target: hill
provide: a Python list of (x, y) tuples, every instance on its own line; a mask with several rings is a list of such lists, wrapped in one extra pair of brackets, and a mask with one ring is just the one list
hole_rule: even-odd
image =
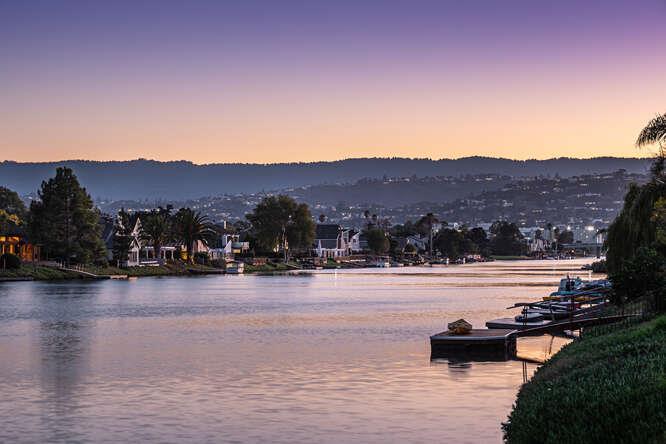
[(588, 159), (559, 158), (555, 159), (522, 161), (499, 158), (471, 157), (458, 159), (359, 158), (328, 162), (269, 164), (247, 164), (233, 163), (198, 165), (186, 161), (168, 162), (141, 159), (129, 161), (116, 161), (104, 162), (80, 160), (71, 160), (58, 162), (24, 163), (6, 161), (0, 162), (0, 184), (23, 194), (36, 192), (42, 180), (52, 176), (56, 167), (65, 165), (72, 168), (93, 197), (109, 200), (132, 199), (188, 199), (206, 195), (246, 193), (311, 185), (355, 182), (361, 178), (447, 176), (490, 174), (517, 177), (558, 174), (564, 177), (625, 169), (631, 173), (642, 173), (646, 171), (650, 161), (646, 159), (605, 157)]

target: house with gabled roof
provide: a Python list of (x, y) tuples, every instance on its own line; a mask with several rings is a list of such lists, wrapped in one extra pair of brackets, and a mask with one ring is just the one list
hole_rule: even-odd
[(351, 255), (352, 250), (349, 237), (350, 231), (343, 229), (339, 224), (317, 224), (316, 229), (314, 248), (314, 252), (318, 257), (325, 258), (337, 258)]

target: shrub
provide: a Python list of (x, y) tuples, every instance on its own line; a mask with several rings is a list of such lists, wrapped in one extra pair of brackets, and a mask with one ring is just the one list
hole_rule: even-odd
[(208, 265), (210, 260), (210, 259), (207, 253), (202, 252), (198, 252), (194, 254), (193, 258), (195, 263), (202, 265)]
[(591, 268), (594, 273), (606, 273), (608, 272), (606, 262), (605, 260), (598, 260), (600, 261), (596, 261), (591, 264)]
[(597, 442), (654, 443), (663, 442), (666, 437), (666, 385), (664, 377), (666, 366), (666, 317), (662, 317), (614, 333), (582, 339), (566, 346), (536, 372), (531, 381), (522, 387), (508, 422), (503, 425), (505, 440), (509, 443), (588, 443)]
[(666, 292), (666, 277), (665, 273), (666, 259), (654, 249), (641, 247), (633, 257), (624, 261), (620, 269), (609, 276), (613, 283), (613, 292), (611, 296), (612, 302), (621, 305), (627, 302), (643, 297), (653, 298), (659, 308), (665, 308), (663, 302)]
[(3, 269), (16, 269), (20, 268), (21, 263), (20, 258), (16, 255), (9, 253), (5, 253), (0, 256), (0, 267)]

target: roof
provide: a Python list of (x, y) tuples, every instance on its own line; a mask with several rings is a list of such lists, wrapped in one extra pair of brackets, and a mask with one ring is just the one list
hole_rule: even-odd
[(107, 249), (111, 250), (113, 247), (113, 243), (115, 231), (114, 220), (111, 218), (102, 217), (100, 223), (102, 226), (102, 239)]
[(337, 240), (331, 239), (322, 239), (318, 241), (320, 242), (321, 248), (326, 249), (338, 249)]
[(340, 225), (336, 224), (318, 224), (316, 227), (316, 240), (325, 239), (330, 239), (337, 240), (339, 234), (342, 229)]

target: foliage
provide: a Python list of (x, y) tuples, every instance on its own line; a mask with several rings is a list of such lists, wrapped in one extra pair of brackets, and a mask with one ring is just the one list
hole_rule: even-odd
[(655, 143), (662, 144), (666, 141), (666, 114), (659, 115), (652, 119), (640, 133), (637, 139), (636, 145), (641, 146), (650, 145)]
[(286, 232), (289, 249), (297, 251), (301, 251), (308, 250), (312, 245), (314, 241), (316, 228), (307, 204), (302, 203), (297, 205), (292, 215), (290, 222), (287, 227), (287, 232)]
[(22, 222), (18, 215), (14, 214), (11, 214), (4, 210), (0, 208), (0, 234), (6, 234), (15, 232), (22, 224)]
[(504, 221), (495, 221), (490, 228), (490, 232), (494, 235), (490, 243), (491, 254), (503, 256), (520, 255), (525, 252), (525, 247), (522, 241), (523, 237), (515, 223), (511, 223)]
[(370, 251), (377, 255), (384, 254), (389, 250), (390, 244), (389, 240), (384, 231), (380, 229), (374, 228), (369, 229), (371, 230), (367, 230), (365, 234), (367, 239), (368, 247)]
[(196, 264), (205, 265), (209, 265), (210, 259), (208, 254), (204, 252), (196, 252), (193, 257)]
[(490, 254), (489, 242), (486, 231), (480, 227), (476, 227), (465, 232), (466, 238), (470, 241), (473, 246), (474, 251), (473, 252), (481, 254), (483, 256), (489, 256)]
[(533, 443), (599, 443), (603, 442), (658, 443), (666, 440), (666, 326), (666, 315), (649, 322), (605, 335), (586, 337), (565, 347), (537, 371), (532, 379), (520, 389), (516, 403), (507, 423), (503, 425), (505, 440), (510, 444)]
[(17, 255), (9, 253), (5, 253), (0, 256), (0, 268), (5, 269), (19, 269), (21, 265), (20, 259)]
[(649, 296), (657, 305), (657, 309), (663, 311), (666, 307), (666, 262), (661, 254), (652, 248), (642, 247), (633, 256), (623, 261), (620, 269), (610, 273), (609, 277), (613, 283), (612, 301), (619, 305), (644, 296)]
[(568, 230), (564, 230), (564, 231), (558, 233), (557, 240), (559, 244), (570, 244), (574, 242), (574, 234), (572, 231)]
[(405, 237), (412, 236), (418, 234), (418, 230), (413, 222), (408, 220), (403, 224), (398, 224), (392, 227), (391, 232), (392, 236), (397, 237)]
[(427, 213), (426, 215), (420, 218), (414, 226), (417, 232), (423, 236), (430, 235), (435, 224), (439, 223), (439, 219), (432, 213)]
[(266, 197), (258, 204), (252, 213), (246, 215), (247, 220), (251, 223), (259, 248), (264, 251), (273, 251), (277, 248), (282, 248), (286, 255), (287, 249), (308, 249), (312, 244), (315, 237), (315, 225), (307, 205), (298, 203), (291, 197), (284, 195)]
[(161, 252), (162, 246), (172, 238), (172, 231), (170, 215), (168, 209), (159, 208), (158, 210), (154, 210), (144, 215), (141, 219), (141, 239), (146, 242), (151, 243), (154, 249), (155, 257), (159, 260), (161, 257)]
[(17, 193), (7, 188), (0, 186), (0, 209), (10, 215), (16, 215), (20, 219), (24, 219), (27, 213), (26, 208), (23, 202)]
[(114, 222), (114, 228), (113, 251), (112, 250), (113, 259), (117, 264), (121, 264), (127, 260), (132, 240), (131, 234), (133, 229), (130, 225), (130, 218), (128, 213), (122, 209), (118, 212), (118, 216)]
[(412, 244), (406, 244), (404, 248), (404, 253), (407, 254), (412, 255), (417, 253), (417, 247)]
[(29, 217), (29, 229), (33, 243), (41, 244), (43, 253), (46, 257), (67, 262), (90, 263), (97, 260), (103, 260), (105, 256), (105, 248), (100, 235), (99, 212), (93, 206), (92, 200), (84, 188), (79, 183), (71, 168), (61, 167), (56, 170), (56, 177), (42, 182), (38, 200), (31, 203)]
[(181, 208), (174, 216), (174, 229), (173, 231), (174, 237), (185, 245), (186, 259), (189, 263), (193, 261), (193, 251), (195, 242), (201, 242), (207, 246), (215, 233), (208, 217), (189, 208)]
[(609, 227), (607, 239), (607, 265), (610, 278), (614, 283), (615, 302), (622, 303), (645, 296), (656, 297), (655, 301), (661, 309), (665, 309), (662, 292), (655, 291), (664, 284), (663, 274), (666, 267), (666, 184), (664, 183), (663, 152), (654, 161), (651, 180), (642, 186), (633, 184), (627, 192), (623, 209)]
[(442, 229), (434, 240), (434, 246), (445, 256), (452, 259), (455, 259), (467, 253), (468, 248), (466, 246), (468, 240), (465, 237), (463, 233), (457, 230), (445, 228), (447, 229)]
[(601, 259), (603, 260), (596, 261), (591, 264), (591, 268), (594, 273), (606, 273), (608, 272), (607, 267), (606, 260)]

